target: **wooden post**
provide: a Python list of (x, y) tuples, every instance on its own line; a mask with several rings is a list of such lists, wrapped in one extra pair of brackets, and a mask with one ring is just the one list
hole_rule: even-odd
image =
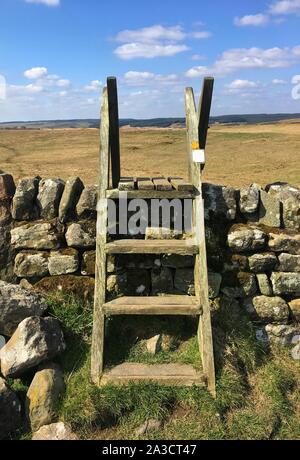
[(105, 247), (107, 240), (107, 204), (106, 193), (109, 183), (109, 148), (110, 142), (108, 94), (107, 88), (104, 88), (103, 95), (101, 113), (100, 142), (100, 179), (98, 193), (97, 220), (96, 260), (95, 292), (94, 301), (93, 333), (92, 342), (91, 371), (92, 380), (96, 385), (100, 385), (100, 381), (103, 371), (104, 334), (105, 322), (105, 316), (103, 310), (103, 306), (106, 299), (106, 256)]
[[(208, 388), (214, 397), (216, 396), (214, 358), (211, 319), (208, 285), (207, 256), (206, 251), (205, 231), (204, 208), (202, 193), (201, 164), (193, 162), (193, 150), (197, 145), (199, 138), (199, 120), (196, 108), (193, 89), (187, 87), (185, 97), (186, 107), (187, 135), (188, 151), (190, 163), (190, 178), (198, 193), (194, 200), (193, 215), (194, 228), (196, 240), (199, 247), (199, 255), (196, 256), (195, 265), (195, 286), (196, 296), (200, 303), (203, 309), (203, 314), (200, 316), (198, 334), (198, 342), (202, 360), (203, 370), (207, 378)], [(204, 110), (200, 107), (200, 113)]]
[(199, 123), (198, 121), (199, 131), (199, 143), (200, 149), (205, 149), (206, 145), (208, 129), (209, 129), (209, 122), (212, 100), (214, 84), (214, 78), (208, 77), (204, 79), (201, 97), (199, 107), (198, 115)]
[(108, 104), (109, 108), (109, 134), (110, 146), (111, 162), (112, 180), (112, 184), (113, 188), (117, 188), (120, 180), (121, 171), (120, 162), (120, 148), (119, 125), (118, 96), (117, 87), (117, 81), (115, 77), (108, 77), (107, 80)]

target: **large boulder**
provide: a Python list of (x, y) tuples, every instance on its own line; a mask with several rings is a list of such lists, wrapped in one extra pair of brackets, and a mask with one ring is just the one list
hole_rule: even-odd
[(220, 186), (207, 183), (203, 183), (203, 192), (205, 208), (205, 216), (207, 220), (211, 217), (221, 217), (227, 220), (231, 221), (235, 219), (237, 210), (237, 193), (235, 189), (231, 187)]
[(54, 364), (47, 364), (38, 370), (33, 379), (26, 395), (26, 415), (31, 427), (32, 431), (36, 431), (43, 426), (56, 421), (56, 417), (55, 410), (57, 403), (65, 388), (64, 380), (62, 372), (58, 366)]
[(40, 428), (37, 432), (32, 435), (32, 440), (37, 441), (74, 441), (79, 439), (76, 434), (72, 432), (71, 428), (67, 426), (62, 422), (44, 426)]
[(39, 185), (39, 190), (37, 198), (37, 203), (41, 219), (51, 220), (58, 217), (58, 211), (61, 198), (64, 190), (65, 184), (61, 179), (47, 179), (41, 181)]
[(96, 244), (96, 223), (93, 221), (88, 221), (84, 222), (80, 222), (71, 224), (68, 228), (66, 234), (66, 238), (68, 246), (78, 249), (93, 249)]
[(76, 206), (78, 202), (84, 186), (80, 178), (76, 177), (72, 177), (66, 181), (64, 191), (61, 200), (59, 208), (59, 218), (61, 222), (66, 222), (71, 220), (75, 218), (76, 214)]
[(300, 255), (294, 255), (285, 253), (281, 253), (279, 257), (279, 262), (278, 271), (285, 272), (296, 272), (300, 273)]
[(25, 249), (48, 250), (58, 249), (62, 245), (64, 233), (64, 226), (61, 224), (54, 221), (52, 222), (44, 222), (23, 224), (11, 230), (11, 243), (15, 249)]
[(276, 231), (271, 231), (269, 234), (269, 239), (268, 246), (271, 251), (280, 252), (284, 252), (297, 255), (300, 255), (300, 234), (291, 230), (280, 230)]
[(48, 268), (48, 262), (49, 254), (45, 252), (40, 252), (36, 251), (34, 252), (24, 251), (17, 254), (15, 259), (14, 272), (18, 277), (23, 278), (41, 277), (49, 275)]
[(245, 299), (244, 306), (248, 313), (250, 314), (254, 321), (258, 321), (264, 323), (273, 323), (278, 324), (283, 323), (287, 323), (289, 319), (289, 309), (287, 303), (281, 297), (277, 297), (257, 296), (257, 297)]
[(267, 235), (264, 230), (258, 227), (252, 225), (248, 225), (236, 224), (230, 230), (228, 234), (228, 244), (231, 250), (240, 253), (259, 250), (264, 249), (266, 244), (267, 239)]
[(80, 220), (91, 219), (96, 219), (97, 215), (97, 192), (98, 186), (87, 186), (83, 191), (77, 205), (77, 215)]
[(6, 345), (1, 349), (0, 353), (1, 371), (4, 376), (13, 378), (18, 377), (33, 367), (37, 366), (43, 362), (51, 359), (58, 355), (65, 350), (65, 344), (63, 334), (58, 320), (53, 318), (30, 317), (22, 321), (13, 335)]
[(57, 251), (53, 251), (50, 253), (49, 264), (49, 271), (51, 276), (55, 276), (71, 274), (77, 272), (79, 269), (79, 256), (77, 250), (70, 248), (62, 250)]
[(0, 376), (0, 440), (5, 438), (8, 434), (13, 432), (20, 427), (21, 421), (21, 405), (16, 394), (11, 390), (5, 380)]
[(258, 209), (258, 207), (260, 199), (260, 188), (257, 184), (253, 184), (248, 187), (241, 188), (240, 193), (240, 211), (244, 214), (246, 215), (255, 213)]
[(271, 278), (274, 293), (277, 295), (289, 295), (300, 296), (300, 273), (287, 273), (279, 272), (277, 273), (273, 272)]
[(40, 178), (36, 177), (32, 178), (24, 179), (20, 180), (17, 186), (15, 194), (13, 200), (12, 211), (12, 215), (15, 220), (23, 221), (24, 220), (33, 220), (38, 218), (38, 209), (36, 201), (37, 196), (38, 192), (38, 189)]
[(41, 316), (47, 311), (47, 304), (44, 298), (39, 294), (29, 290), (24, 289), (17, 285), (10, 284), (0, 281), (0, 334), (7, 336), (11, 336), (15, 331), (20, 322), (29, 317), (34, 316)]

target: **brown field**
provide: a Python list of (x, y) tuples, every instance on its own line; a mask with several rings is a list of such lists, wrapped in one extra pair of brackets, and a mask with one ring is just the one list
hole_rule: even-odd
[[(205, 181), (227, 185), (242, 186), (254, 181), (262, 185), (276, 181), (286, 181), (300, 187), (300, 123), (289, 122), (266, 125), (238, 126), (215, 126), (210, 129), (206, 154), (207, 162), (204, 177)], [(98, 171), (98, 151), (99, 131), (95, 129), (60, 129), (46, 130), (18, 130), (0, 131), (0, 169), (13, 174), (16, 179), (27, 176), (39, 175), (43, 177), (60, 177), (64, 179), (70, 176), (78, 175), (88, 184), (97, 183)], [(185, 130), (175, 129), (137, 129), (123, 128), (121, 132), (122, 154), (122, 176), (143, 176), (178, 175), (186, 178), (186, 145)]]

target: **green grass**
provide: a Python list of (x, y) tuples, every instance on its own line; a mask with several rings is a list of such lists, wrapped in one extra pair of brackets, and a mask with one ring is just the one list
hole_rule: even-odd
[[(153, 418), (163, 420), (163, 426), (159, 431), (150, 433), (140, 439), (168, 439), (172, 440), (217, 439), (300, 439), (300, 368), (290, 357), (288, 351), (279, 349), (268, 351), (261, 347), (256, 340), (252, 324), (242, 311), (237, 303), (222, 300), (215, 303), (213, 323), (217, 369), (217, 399), (213, 399), (207, 391), (194, 387), (188, 388), (166, 387), (148, 383), (134, 384), (124, 387), (110, 385), (100, 389), (92, 385), (90, 378), (90, 349), (92, 322), (92, 308), (72, 298), (63, 297), (49, 302), (50, 312), (62, 322), (68, 349), (59, 360), (64, 370), (67, 388), (57, 408), (59, 418), (68, 422), (82, 439), (137, 439), (136, 429), (147, 420)], [(124, 360), (151, 363), (182, 362), (199, 367), (200, 360), (196, 336), (196, 322), (192, 319), (156, 318), (114, 318), (108, 322), (106, 341), (107, 366), (112, 366)], [(146, 352), (145, 341), (155, 333), (163, 333), (167, 338), (162, 351), (153, 357)], [(24, 394), (27, 382), (15, 381), (14, 388)]]

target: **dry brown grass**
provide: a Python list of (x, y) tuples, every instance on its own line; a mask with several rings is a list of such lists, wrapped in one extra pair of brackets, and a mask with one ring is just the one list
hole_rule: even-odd
[[(206, 181), (227, 185), (242, 186), (254, 181), (262, 185), (276, 181), (286, 181), (300, 187), (300, 123), (287, 122), (278, 124), (243, 126), (213, 126), (209, 133), (207, 151), (207, 163), (204, 177)], [(99, 131), (95, 129), (63, 129), (61, 130), (22, 130), (0, 131), (0, 169), (10, 172), (16, 179), (27, 176), (38, 175), (45, 177), (60, 177), (64, 179), (73, 175), (79, 175), (88, 184), (97, 183), (98, 171), (98, 153)], [(121, 130), (122, 153), (122, 176), (137, 176), (178, 175), (186, 177), (187, 166), (186, 159), (186, 139), (184, 130), (176, 129), (130, 129), (126, 128)]]

